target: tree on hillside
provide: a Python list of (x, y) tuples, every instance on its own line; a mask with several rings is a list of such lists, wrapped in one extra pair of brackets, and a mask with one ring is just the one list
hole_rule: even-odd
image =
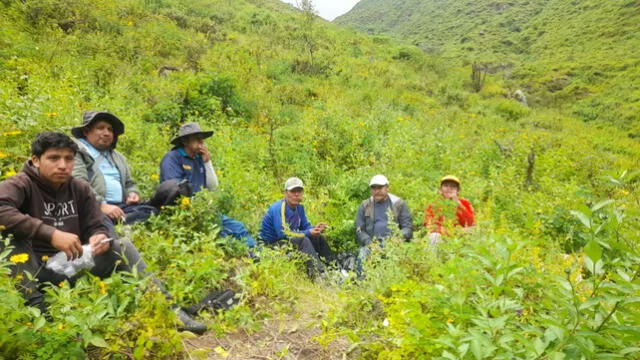
[(313, 0), (296, 0), (296, 6), (302, 11), (303, 15), (300, 25), (300, 32), (299, 36), (304, 50), (308, 53), (309, 59), (309, 63), (313, 68), (314, 62), (314, 53), (316, 49), (316, 42), (314, 34), (314, 24), (316, 16), (316, 9)]

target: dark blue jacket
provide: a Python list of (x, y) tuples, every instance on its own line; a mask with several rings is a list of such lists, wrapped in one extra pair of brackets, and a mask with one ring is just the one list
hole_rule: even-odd
[[(260, 236), (265, 243), (273, 243), (279, 240), (286, 239), (293, 237), (310, 237), (310, 231), (313, 227), (307, 219), (303, 205), (298, 205), (295, 209), (289, 206), (283, 198), (271, 205), (267, 212), (263, 217)], [(299, 220), (292, 224), (292, 220), (296, 218), (296, 212)]]
[(206, 180), (205, 165), (203, 159), (199, 154), (194, 158), (189, 157), (188, 155), (182, 147), (175, 147), (165, 155), (161, 161), (160, 168), (160, 183), (170, 179), (176, 179), (180, 180), (187, 179), (191, 186), (194, 193), (199, 192), (201, 189), (206, 187)]

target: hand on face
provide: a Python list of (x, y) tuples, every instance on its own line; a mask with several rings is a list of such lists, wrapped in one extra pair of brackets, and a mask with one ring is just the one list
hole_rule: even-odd
[(206, 146), (203, 143), (200, 149), (200, 154), (202, 158), (205, 163), (209, 161), (210, 159), (210, 153)]

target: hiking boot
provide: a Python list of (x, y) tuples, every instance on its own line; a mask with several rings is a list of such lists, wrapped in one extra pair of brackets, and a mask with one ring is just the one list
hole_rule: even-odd
[(200, 335), (207, 331), (206, 325), (193, 319), (191, 316), (181, 309), (176, 309), (176, 314), (183, 326), (179, 326), (178, 329), (180, 331), (188, 331)]

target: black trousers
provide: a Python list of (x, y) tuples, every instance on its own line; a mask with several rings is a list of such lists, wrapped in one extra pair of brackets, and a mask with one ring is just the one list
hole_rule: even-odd
[[(23, 275), (18, 286), (28, 305), (39, 307), (44, 313), (46, 310), (43, 294), (41, 290), (42, 283), (49, 282), (56, 285), (67, 279), (72, 286), (82, 273), (77, 274), (70, 278), (62, 274), (58, 274), (46, 268), (42, 258), (44, 254), (40, 254), (32, 250), (31, 241), (11, 240), (9, 244), (13, 247), (9, 256), (20, 254), (28, 254), (27, 262), (11, 264), (10, 268), (12, 277), (27, 272), (34, 275), (34, 280), (29, 280), (27, 276)], [(95, 266), (88, 272), (103, 279), (110, 276), (115, 271), (125, 271), (130, 272), (135, 268), (140, 275), (146, 275), (146, 264), (134, 245), (128, 239), (116, 239), (111, 242), (110, 250), (94, 258)], [(156, 278), (151, 278), (168, 300), (172, 298)], [(0, 252), (4, 250), (4, 243), (0, 243)]]
[(327, 262), (333, 260), (333, 253), (323, 235), (317, 235), (319, 236), (303, 237), (294, 237), (290, 238), (290, 242), (296, 246), (299, 251), (310, 256), (310, 259), (306, 262), (308, 274), (312, 277), (325, 271), (324, 267), (320, 258), (321, 257)]

